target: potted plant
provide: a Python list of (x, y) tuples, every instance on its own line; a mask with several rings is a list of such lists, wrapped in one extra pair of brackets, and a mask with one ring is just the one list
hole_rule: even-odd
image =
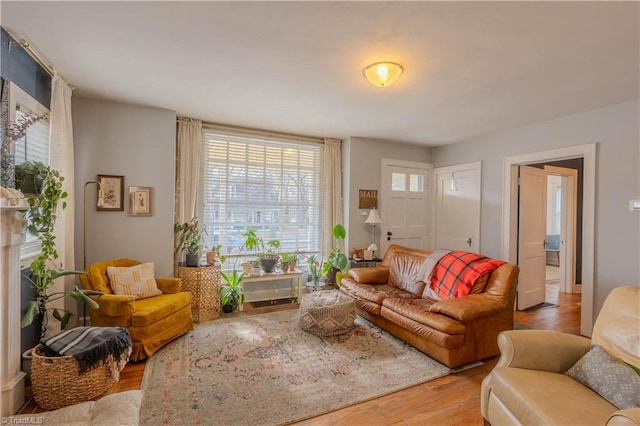
[(289, 271), (291, 271), (291, 266), (293, 263), (293, 270), (295, 270), (295, 255), (294, 255), (287, 253), (282, 253), (280, 256), (280, 268), (283, 273), (285, 273)]
[(220, 244), (214, 244), (206, 250), (206, 261), (208, 265), (212, 265), (216, 263), (216, 258), (222, 264), (226, 262), (226, 256), (223, 255), (221, 251), (223, 246)]
[(336, 273), (341, 272), (343, 275), (348, 269), (349, 265), (349, 261), (347, 257), (343, 252), (339, 246), (339, 241), (345, 239), (346, 235), (346, 231), (343, 225), (339, 224), (336, 224), (333, 229), (333, 236), (336, 241), (336, 244), (329, 254), (326, 263), (324, 263), (321, 274), (326, 276), (325, 284), (340, 284), (336, 279)]
[[(242, 235), (246, 238), (242, 247), (247, 249), (249, 251), (255, 251), (259, 262), (264, 272), (268, 273), (272, 272), (279, 259), (279, 255), (277, 252), (280, 246), (280, 241), (275, 239), (269, 241), (265, 244), (262, 238), (258, 236), (254, 230), (248, 230)], [(268, 247), (265, 251), (265, 246)]]
[(318, 259), (317, 255), (308, 255), (305, 257), (309, 268), (309, 278), (310, 280), (307, 286), (314, 288), (318, 288), (324, 286), (325, 284), (320, 282), (320, 270), (322, 269), (322, 265)]
[(268, 241), (265, 245), (267, 250), (258, 254), (258, 258), (259, 258), (262, 269), (267, 273), (271, 273), (278, 262), (280, 257), (277, 251), (280, 246), (280, 241), (276, 239)]
[(49, 172), (50, 168), (41, 162), (31, 161), (27, 161), (15, 166), (15, 178), (16, 188), (21, 190), (25, 194), (37, 194), (41, 192), (43, 181)]
[[(55, 307), (51, 308), (49, 303), (68, 296), (86, 304), (91, 308), (95, 309), (100, 306), (88, 296), (101, 294), (103, 292), (81, 289), (76, 286), (71, 292), (64, 291), (51, 293), (48, 291), (56, 279), (68, 275), (86, 273), (82, 271), (63, 270), (62, 265), (57, 262), (58, 256), (55, 244), (54, 227), (57, 217), (57, 209), (59, 202), (67, 197), (67, 193), (62, 190), (62, 183), (64, 179), (57, 170), (47, 167), (41, 191), (28, 198), (29, 207), (27, 214), (29, 221), (28, 232), (39, 239), (41, 246), (41, 254), (30, 264), (29, 271), (25, 276), (37, 293), (34, 299), (28, 302), (26, 311), (21, 321), (21, 327), (27, 327), (35, 321), (41, 323), (38, 341), (44, 337), (47, 327), (49, 313), (60, 322), (61, 329), (65, 329), (73, 315), (70, 311)], [(66, 207), (67, 203), (63, 200), (60, 206), (63, 211)]]
[(239, 273), (234, 269), (230, 275), (223, 272), (221, 274), (224, 284), (220, 287), (221, 303), (223, 312), (228, 313), (234, 312), (236, 309), (244, 303), (244, 292), (241, 284), (244, 277), (244, 273)]
[(180, 223), (176, 223), (174, 226), (174, 232), (177, 236), (174, 254), (184, 251), (186, 253), (185, 260), (186, 267), (198, 267), (200, 257), (199, 252), (202, 247), (202, 235), (200, 230), (198, 218), (194, 217), (190, 222)]

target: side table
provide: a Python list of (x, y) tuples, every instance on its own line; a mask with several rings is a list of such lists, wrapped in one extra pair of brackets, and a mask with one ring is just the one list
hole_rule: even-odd
[(204, 321), (211, 320), (219, 317), (221, 313), (220, 296), (219, 292), (220, 284), (220, 265), (212, 266), (189, 267), (177, 266), (177, 277), (181, 279), (182, 283), (182, 290), (191, 292), (193, 297), (191, 308), (194, 322), (198, 323)]
[(380, 258), (365, 259), (359, 258), (349, 258), (352, 267), (373, 267), (378, 266), (379, 263), (383, 260)]

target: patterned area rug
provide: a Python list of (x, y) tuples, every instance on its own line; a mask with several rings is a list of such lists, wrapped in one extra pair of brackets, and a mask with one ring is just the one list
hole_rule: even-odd
[(214, 320), (196, 325), (195, 330), (166, 346), (147, 361), (141, 387), (144, 392), (140, 419), (142, 425), (280, 425), (302, 420), (416, 385), (449, 374), (448, 368), (400, 341), (364, 319), (357, 317), (355, 328), (344, 335), (322, 338), (306, 333), (299, 328), (297, 320), (298, 311), (293, 309), (267, 314)]

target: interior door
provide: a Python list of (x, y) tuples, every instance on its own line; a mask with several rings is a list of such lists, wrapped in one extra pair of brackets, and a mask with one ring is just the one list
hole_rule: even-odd
[(519, 166), (520, 179), (519, 192), (518, 257), (518, 263), (520, 270), (517, 294), (517, 309), (522, 310), (545, 302), (546, 286), (545, 276), (546, 264), (545, 238), (546, 234), (546, 191), (547, 185), (546, 172), (542, 169), (526, 166)]
[(429, 240), (428, 225), (430, 221), (429, 204), (430, 192), (429, 180), (431, 169), (430, 164), (393, 160), (383, 160), (381, 202), (381, 213), (382, 217), (380, 254), (383, 255), (390, 244), (398, 244), (410, 247), (424, 249), (428, 248)]
[(434, 231), (435, 235), (435, 249), (461, 250), (475, 252), (479, 252), (480, 246), (481, 162), (460, 165), (434, 169), (436, 182), (435, 219)]

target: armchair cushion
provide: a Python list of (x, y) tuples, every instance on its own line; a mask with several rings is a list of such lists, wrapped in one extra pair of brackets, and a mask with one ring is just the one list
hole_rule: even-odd
[(121, 267), (107, 266), (107, 272), (113, 292), (118, 295), (133, 295), (138, 299), (142, 299), (159, 295), (163, 293), (158, 288), (155, 278), (155, 271), (154, 264), (150, 262), (128, 267)]
[(620, 409), (640, 407), (640, 377), (631, 367), (608, 354), (601, 346), (594, 345), (588, 353), (584, 356), (573, 366), (564, 373), (596, 392)]
[(184, 307), (190, 308), (191, 298), (191, 293), (187, 292), (182, 292), (169, 295), (164, 295), (146, 299), (136, 300), (136, 310), (132, 317), (131, 322), (134, 327), (146, 327), (168, 316)]

